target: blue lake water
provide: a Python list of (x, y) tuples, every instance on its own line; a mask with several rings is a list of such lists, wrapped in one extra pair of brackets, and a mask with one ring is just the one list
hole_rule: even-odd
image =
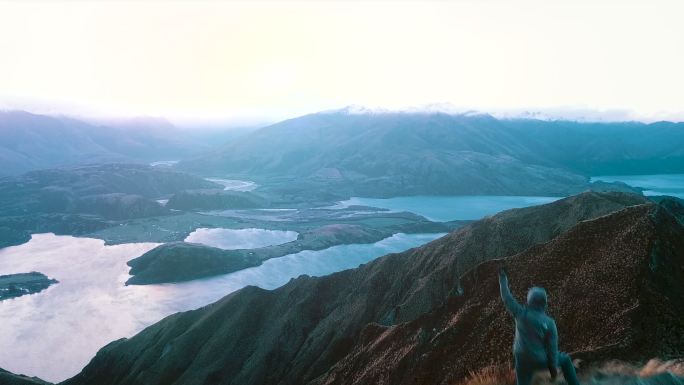
[(684, 174), (654, 174), (650, 175), (630, 175), (608, 176), (596, 176), (591, 178), (591, 181), (619, 182), (623, 182), (631, 186), (642, 188), (644, 195), (669, 195), (684, 199)]
[(353, 197), (348, 200), (340, 202), (336, 207), (347, 207), (356, 205), (377, 207), (397, 211), (409, 211), (423, 216), (434, 221), (469, 220), (475, 220), (504, 210), (548, 203), (562, 198), (559, 197), (527, 196), (410, 196), (383, 199), (377, 198), (371, 198)]

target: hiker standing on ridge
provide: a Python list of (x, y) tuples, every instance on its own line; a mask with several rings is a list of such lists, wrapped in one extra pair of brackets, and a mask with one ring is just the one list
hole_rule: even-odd
[(536, 371), (549, 369), (552, 380), (557, 376), (557, 367), (560, 366), (568, 385), (579, 385), (575, 369), (569, 356), (565, 353), (558, 353), (558, 338), (556, 325), (554, 320), (546, 314), (547, 300), (546, 291), (540, 287), (532, 287), (527, 293), (527, 307), (520, 304), (512, 297), (508, 284), (508, 278), (504, 268), (499, 268), (499, 275), (500, 293), (506, 309), (514, 316), (516, 328), (513, 350), (515, 359), (515, 369), (517, 385), (530, 385), (533, 376)]

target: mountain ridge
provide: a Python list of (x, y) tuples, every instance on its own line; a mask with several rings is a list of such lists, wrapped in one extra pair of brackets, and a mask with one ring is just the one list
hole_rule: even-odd
[[(642, 360), (652, 357), (679, 357), (684, 350), (682, 315), (684, 311), (684, 287), (672, 284), (684, 276), (681, 264), (684, 259), (684, 228), (663, 208), (649, 204), (626, 208), (615, 213), (582, 222), (549, 243), (537, 245), (519, 254), (506, 258), (514, 291), (521, 300), (526, 289), (533, 284), (549, 289), (551, 314), (557, 318), (561, 348), (589, 362), (603, 359)], [(510, 360), (509, 347), (513, 337), (513, 322), (504, 310), (499, 297), (496, 270), (504, 261), (494, 260), (482, 263), (462, 276), (464, 294), (450, 299), (449, 303), (413, 321), (388, 328), (370, 325), (364, 332), (364, 341), (333, 369), (311, 383), (316, 384), (447, 384), (464, 377), (481, 363), (500, 364)], [(652, 242), (674, 242), (668, 250), (661, 249), (658, 263), (654, 266), (651, 260)], [(363, 363), (383, 362), (381, 366), (361, 367)], [(585, 297), (582, 293), (597, 293), (601, 297)], [(567, 255), (567, 260), (558, 259), (558, 255)]]
[(43, 115), (19, 110), (0, 111), (0, 175), (17, 175), (34, 170), (96, 163), (147, 162), (193, 155), (210, 148), (207, 144), (201, 143), (164, 120), (152, 119), (140, 119), (124, 120), (105, 125), (91, 123), (71, 117)]
[(675, 144), (684, 140), (684, 123), (659, 123), (645, 124), (634, 122), (602, 123), (585, 123), (566, 121), (540, 121), (525, 119), (497, 119), (489, 115), (453, 115), (441, 113), (410, 113), (354, 114), (332, 111), (301, 116), (265, 127), (202, 156), (184, 160), (178, 164), (178, 168), (199, 173), (216, 173), (255, 178), (264, 186), (277, 184), (274, 180), (288, 180), (290, 184), (306, 185), (306, 189), (321, 188), (345, 192), (350, 196), (365, 196), (378, 197), (408, 195), (540, 195), (563, 196), (579, 193), (589, 187), (588, 176), (659, 172), (684, 172), (684, 150)]
[[(613, 193), (587, 193), (537, 207), (511, 210), (464, 227), (448, 236), (416, 249), (383, 257), (357, 268), (318, 278), (300, 277), (273, 291), (247, 287), (201, 309), (171, 316), (148, 328), (132, 338), (115, 342), (102, 349), (84, 370), (64, 384), (102, 383), (123, 384), (221, 383), (230, 384), (299, 384), (314, 381), (354, 351), (365, 335), (364, 328), (375, 323), (383, 328), (410, 323), (462, 296), (463, 285), (457, 277), (482, 262), (517, 253), (557, 236), (583, 220), (602, 216), (628, 206), (653, 207), (644, 198), (636, 195)], [(482, 256), (487, 233), (507, 247), (501, 249), (494, 247)], [(539, 221), (529, 221), (527, 215), (539, 217)], [(528, 225), (521, 228), (517, 220)]]

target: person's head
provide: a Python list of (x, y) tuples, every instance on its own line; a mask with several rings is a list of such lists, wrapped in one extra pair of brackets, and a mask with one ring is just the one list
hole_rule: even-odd
[(547, 294), (544, 288), (538, 287), (533, 287), (529, 289), (527, 296), (527, 303), (529, 307), (534, 309), (541, 310), (546, 310), (547, 304)]

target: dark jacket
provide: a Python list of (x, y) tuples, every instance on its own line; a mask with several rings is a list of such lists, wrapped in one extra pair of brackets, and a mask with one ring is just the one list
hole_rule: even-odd
[(500, 276), (500, 293), (506, 308), (515, 318), (516, 329), (513, 350), (517, 360), (521, 360), (541, 367), (545, 367), (550, 364), (555, 367), (558, 365), (558, 336), (555, 321), (546, 314), (547, 296), (544, 288), (534, 287), (529, 290), (527, 298), (527, 306), (520, 305), (511, 295), (506, 274)]

